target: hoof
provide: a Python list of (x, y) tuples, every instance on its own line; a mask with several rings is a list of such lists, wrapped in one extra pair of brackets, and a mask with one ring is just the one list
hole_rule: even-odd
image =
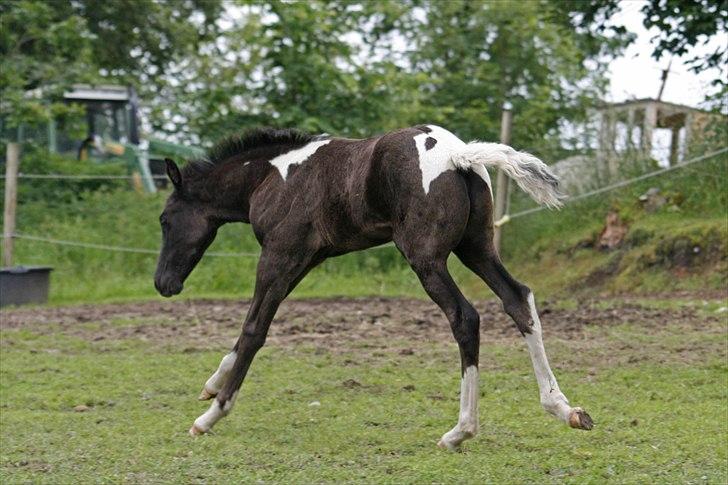
[(202, 430), (195, 425), (193, 424), (189, 431), (190, 436), (199, 436), (205, 434), (205, 431)]
[(593, 422), (591, 416), (582, 409), (577, 407), (572, 409), (569, 418), (569, 425), (573, 428), (577, 429), (590, 430), (593, 428)]
[(215, 397), (216, 395), (209, 392), (204, 388), (203, 389), (198, 397), (198, 400), (203, 401), (209, 400)]
[(453, 452), (456, 452), (460, 450), (460, 446), (446, 441), (442, 439), (440, 439), (437, 444), (437, 446), (441, 449)]

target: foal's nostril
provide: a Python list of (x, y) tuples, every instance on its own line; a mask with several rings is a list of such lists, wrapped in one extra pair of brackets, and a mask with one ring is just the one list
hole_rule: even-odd
[(155, 288), (162, 296), (166, 297), (170, 297), (174, 295), (178, 294), (182, 291), (183, 287), (182, 283), (178, 281), (173, 281), (169, 278), (155, 277), (154, 284)]

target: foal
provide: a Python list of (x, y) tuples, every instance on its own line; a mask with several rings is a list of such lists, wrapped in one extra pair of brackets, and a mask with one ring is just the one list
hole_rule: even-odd
[(486, 166), (500, 167), (539, 203), (554, 207), (561, 205), (557, 180), (544, 163), (532, 156), (502, 144), (474, 142), (467, 145), (447, 130), (433, 125), (421, 125), (362, 140), (313, 136), (293, 130), (260, 129), (220, 142), (204, 159), (188, 163), (181, 170), (168, 158), (167, 173), (175, 187), (160, 218), (163, 242), (154, 284), (163, 297), (180, 293), (184, 281), (213, 240), (219, 227), (228, 222), (250, 223), (262, 248), (253, 298), (238, 341), (203, 387), (200, 400), (215, 399), (210, 408), (193, 422), (190, 435), (205, 433), (230, 411), (256, 352), (264, 345), (269, 327), (280, 303), (311, 269), (327, 258), (393, 241), (419, 278), (429, 297), (444, 311), (460, 349), (462, 377), (459, 420), (453, 429), (444, 434), (437, 445), (452, 451), (478, 432), (478, 402), (479, 314), (459, 290), (448, 271), (446, 260), (452, 252), (501, 298), (505, 310), (525, 338), (533, 364), (544, 409), (576, 429), (592, 429), (591, 417), (579, 407), (571, 407), (550, 369), (542, 341), (542, 328), (531, 291), (512, 277), (503, 266), (493, 245), (492, 190)]

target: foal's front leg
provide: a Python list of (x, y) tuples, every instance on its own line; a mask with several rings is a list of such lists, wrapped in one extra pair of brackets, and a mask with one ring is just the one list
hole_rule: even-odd
[[(235, 402), (240, 387), (256, 354), (264, 345), (270, 324), (280, 303), (311, 268), (316, 263), (312, 263), (312, 253), (302, 246), (294, 251), (282, 251), (278, 252), (264, 248), (257, 270), (255, 293), (245, 321), (241, 335), (235, 347), (235, 351), (224, 358), (219, 370), (208, 381), (212, 380), (214, 386), (221, 386), (209, 409), (195, 420), (189, 432), (193, 436), (206, 433), (223, 417), (229, 413)], [(231, 360), (232, 368), (227, 369)], [(227, 360), (231, 354), (235, 358)]]
[(208, 400), (214, 398), (219, 393), (235, 363), (237, 354), (235, 350), (225, 355), (214, 374), (207, 380), (198, 398), (200, 400)]

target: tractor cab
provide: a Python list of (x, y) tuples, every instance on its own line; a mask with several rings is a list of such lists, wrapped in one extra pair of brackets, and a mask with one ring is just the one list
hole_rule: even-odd
[(131, 87), (112, 85), (74, 85), (72, 89), (64, 93), (64, 98), (68, 103), (82, 104), (85, 108), (87, 135), (83, 140), (66, 140), (61, 136), (56, 136), (56, 146), (50, 149), (61, 152), (68, 152), (69, 148), (76, 150), (77, 159), (101, 163), (107, 160), (122, 159), (128, 163), (131, 172), (136, 175), (145, 189), (151, 192), (167, 185), (164, 158), (169, 157), (179, 160), (199, 158), (204, 152), (200, 149), (153, 138), (144, 138), (140, 136), (139, 113), (139, 103), (135, 90)]
[(119, 156), (124, 154), (124, 145), (140, 146), (138, 123), (138, 100), (134, 89), (129, 87), (110, 85), (93, 86), (85, 85), (75, 85), (73, 89), (64, 93), (64, 100), (71, 103), (84, 105), (87, 128), (87, 137), (79, 144), (77, 140), (65, 145), (55, 147), (60, 152), (67, 152), (70, 145), (76, 147), (78, 159), (85, 160), (91, 158), (100, 161), (111, 156)]

